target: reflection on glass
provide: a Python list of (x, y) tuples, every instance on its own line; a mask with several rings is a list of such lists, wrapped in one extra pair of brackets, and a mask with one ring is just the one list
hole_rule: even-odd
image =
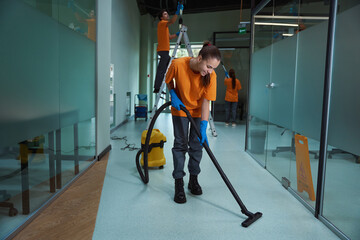
[[(267, 6), (260, 10), (255, 16), (254, 22), (255, 26), (254, 25), (253, 42), (253, 52), (255, 52), (272, 44), (272, 26), (270, 25), (259, 25), (255, 23), (262, 22), (269, 23), (271, 22), (272, 10), (272, 1), (270, 1), (267, 5)], [(264, 16), (268, 17), (266, 19), (262, 19), (261, 22), (257, 17), (260, 16)]]
[[(250, 115), (263, 119), (267, 126), (263, 129), (266, 133), (265, 155), (256, 156), (278, 180), (290, 187), (302, 197), (310, 206), (315, 207), (314, 194), (316, 187), (320, 128), (321, 118), (317, 118), (321, 113), (324, 72), (325, 56), (325, 47), (327, 32), (328, 7), (325, 3), (303, 4), (299, 1), (288, 1), (283, 2), (272, 1), (255, 16), (254, 49), (251, 68), (250, 101)], [(300, 161), (307, 163), (308, 177), (312, 178), (311, 183), (313, 187), (311, 200), (307, 192), (302, 191), (302, 186), (298, 186), (299, 180)], [(298, 134), (304, 135), (307, 140), (305, 154), (296, 154), (295, 137)], [(248, 134), (250, 145), (251, 129)], [(314, 93), (309, 96), (309, 91)], [(253, 125), (250, 121), (249, 128)]]
[(265, 150), (267, 147), (267, 131), (268, 125), (267, 121), (265, 121), (261, 119), (254, 116), (249, 115), (248, 122), (248, 129), (247, 127), (248, 135), (247, 148), (249, 153), (263, 166), (267, 166), (266, 165), (267, 152)]
[[(72, 23), (69, 24), (69, 27), (76, 31), (78, 31), (85, 34), (88, 38), (94, 41), (96, 41), (96, 23), (95, 14), (94, 10), (90, 10), (89, 14), (85, 11), (80, 11), (82, 12), (84, 16), (82, 16), (77, 12), (75, 12), (75, 14), (76, 18), (79, 23), (86, 23), (87, 25), (87, 31), (86, 29), (84, 30)], [(77, 8), (80, 9), (80, 7)]]
[(325, 183), (323, 209), (323, 216), (333, 224), (347, 236), (351, 239), (360, 239), (360, 233), (358, 225), (360, 221), (359, 201), (360, 197), (359, 185), (360, 179), (360, 161), (359, 157), (360, 153), (360, 130), (359, 126), (360, 118), (360, 98), (358, 91), (360, 84), (360, 75), (359, 62), (360, 46), (359, 48), (360, 35), (359, 31), (354, 31), (358, 28), (360, 12), (360, 5), (358, 0), (340, 0), (336, 21), (334, 55), (333, 78), (332, 80), (329, 118), (328, 141), (328, 153), (326, 163)]
[[(310, 4), (305, 4), (295, 0), (296, 1), (281, 2), (279, 3), (275, 1), (268, 4), (268, 6), (258, 13), (255, 17), (255, 31), (259, 33), (263, 36), (267, 36), (268, 41), (265, 41), (264, 37), (261, 41), (263, 46), (266, 46), (274, 42), (295, 36), (296, 34), (322, 22), (328, 20), (329, 6), (326, 2), (318, 2)], [(262, 47), (260, 44), (255, 44), (255, 50)], [(261, 38), (258, 37), (258, 43)]]
[[(0, 2), (0, 9), (4, 10), (2, 16), (6, 24), (0, 24), (0, 32), (7, 32), (2, 39), (6, 44), (0, 45), (0, 61), (1, 65), (0, 78), (0, 87), (4, 101), (0, 101), (0, 129), (1, 133), (0, 138), (0, 239), (5, 238), (32, 216), (38, 209), (93, 162), (95, 154), (95, 44), (76, 32), (69, 30), (68, 25), (77, 19), (68, 3), (73, 1), (4, 0)], [(89, 14), (95, 5), (95, 0), (81, 1), (83, 7)], [(8, 29), (17, 29), (9, 32)], [(85, 32), (89, 33), (87, 26)]]
[(52, 1), (26, 0), (21, 0), (25, 3), (36, 9), (41, 12), (53, 18), (60, 23), (81, 34), (86, 36), (93, 41), (96, 41), (96, 27), (95, 4), (95, 0), (88, 0), (82, 1), (78, 0), (56, 1), (50, 2)]

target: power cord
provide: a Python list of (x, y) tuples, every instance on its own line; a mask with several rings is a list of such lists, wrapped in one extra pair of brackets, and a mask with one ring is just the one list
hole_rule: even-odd
[(127, 136), (122, 137), (116, 136), (111, 136), (111, 139), (114, 140), (124, 140), (126, 145), (125, 147), (121, 148), (122, 151), (123, 149), (123, 151), (127, 149), (130, 151), (139, 150), (140, 148), (135, 147), (135, 144), (133, 143), (128, 143), (127, 140)]

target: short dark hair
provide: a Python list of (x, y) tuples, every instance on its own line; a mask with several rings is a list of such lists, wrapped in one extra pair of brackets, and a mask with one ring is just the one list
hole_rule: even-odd
[(158, 17), (160, 21), (161, 20), (163, 13), (167, 11), (164, 9), (163, 9), (158, 13)]

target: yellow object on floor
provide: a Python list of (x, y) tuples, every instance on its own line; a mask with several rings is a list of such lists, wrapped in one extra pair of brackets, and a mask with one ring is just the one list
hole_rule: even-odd
[[(163, 150), (164, 143), (166, 142), (166, 137), (161, 133), (159, 129), (153, 129), (151, 133), (150, 142), (149, 140), (148, 161), (148, 167), (158, 167), (162, 168), (166, 163), (166, 161)], [(145, 143), (148, 130), (144, 130), (142, 134), (141, 142), (142, 146), (142, 149)], [(144, 153), (142, 153), (141, 156), (141, 164), (143, 167), (144, 163)]]

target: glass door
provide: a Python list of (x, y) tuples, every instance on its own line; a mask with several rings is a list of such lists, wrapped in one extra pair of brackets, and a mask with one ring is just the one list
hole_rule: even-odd
[[(253, 39), (251, 61), (251, 67), (250, 74), (251, 78), (249, 84), (249, 113), (247, 121), (247, 144), (246, 148), (251, 155), (263, 166), (266, 167), (266, 160), (267, 156), (266, 151), (268, 143), (267, 143), (269, 112), (269, 99), (270, 89), (265, 87), (270, 84), (270, 78), (272, 61), (271, 54), (272, 50), (271, 46), (272, 40), (272, 30), (271, 26), (265, 25), (262, 26), (254, 25), (253, 31)], [(266, 11), (269, 5), (262, 10), (257, 14), (272, 16)]]
[[(271, 47), (271, 60), (270, 83), (265, 87), (269, 89), (269, 111), (268, 138), (268, 142), (266, 150), (267, 156), (266, 168), (280, 181), (289, 184), (289, 180), (291, 161), (295, 161), (295, 150), (293, 126), (293, 118), (294, 90), (296, 67), (296, 62), (297, 40), (295, 33), (298, 26), (296, 19), (286, 17), (297, 15), (298, 4), (292, 0), (287, 6), (282, 3), (281, 6), (277, 6), (275, 1), (273, 5), (273, 14), (272, 18), (265, 18), (268, 16), (258, 16), (255, 18), (260, 27), (265, 22), (271, 29), (272, 42)], [(269, 21), (264, 22), (265, 19)]]
[[(281, 6), (277, 6), (275, 1), (269, 1), (268, 5), (263, 8), (259, 13), (254, 16), (253, 34), (253, 50), (251, 58), (250, 100), (250, 116), (248, 126), (248, 139), (247, 149), (265, 168), (287, 187), (302, 198), (311, 208), (315, 208), (315, 198), (317, 174), (322, 104), (322, 99), (326, 51), (327, 17), (323, 15), (329, 11), (327, 5), (317, 13), (306, 5), (300, 5), (298, 1), (281, 2)], [(302, 149), (301, 153), (297, 154), (297, 143), (301, 144), (298, 149)], [(304, 191), (302, 183), (310, 187)], [(305, 137), (301, 140), (295, 141), (299, 136)]]

